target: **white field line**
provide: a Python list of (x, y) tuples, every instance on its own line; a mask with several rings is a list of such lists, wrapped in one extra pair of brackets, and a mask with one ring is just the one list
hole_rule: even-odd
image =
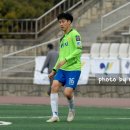
[(11, 125), (13, 123), (11, 122), (0, 121), (0, 126), (3, 125)]
[(116, 118), (112, 117), (114, 118), (105, 118), (103, 119), (110, 120), (130, 120), (130, 118), (125, 117), (127, 118), (123, 117), (125, 118), (122, 117), (121, 119), (120, 117)]
[(130, 108), (126, 108), (126, 109), (130, 109)]
[[(31, 117), (27, 116), (20, 116), (14, 117), (16, 116), (12, 117), (14, 116), (11, 117), (11, 116), (7, 117), (0, 117), (0, 119), (43, 119), (50, 118), (50, 116), (29, 116)], [(130, 120), (130, 118), (128, 117), (107, 117), (105, 118), (99, 118), (97, 119), (111, 120)], [(93, 117), (87, 117), (87, 119), (96, 119)], [(66, 116), (60, 116), (62, 118)]]
[(36, 119), (46, 118), (50, 118), (50, 116), (31, 116), (33, 117), (29, 116), (31, 117), (27, 116), (20, 116), (14, 117), (16, 116), (12, 117), (11, 116), (9, 117), (0, 117), (0, 119), (4, 119), (2, 118), (7, 119), (16, 119), (14, 118), (19, 119), (26, 119), (26, 118), (31, 119), (35, 119), (38, 118)]

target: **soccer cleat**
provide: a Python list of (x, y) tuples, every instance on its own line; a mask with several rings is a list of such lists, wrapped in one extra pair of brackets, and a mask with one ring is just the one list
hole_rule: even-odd
[(73, 121), (73, 120), (75, 116), (75, 111), (74, 110), (70, 110), (68, 114), (67, 121), (69, 122)]
[(50, 119), (46, 121), (46, 122), (50, 123), (57, 122), (61, 121), (59, 119), (59, 117), (51, 117)]

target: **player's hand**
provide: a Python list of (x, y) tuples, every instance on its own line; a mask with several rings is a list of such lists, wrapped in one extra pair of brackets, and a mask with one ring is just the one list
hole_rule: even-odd
[(64, 61), (60, 61), (57, 66), (56, 68), (58, 69), (62, 67), (66, 62), (66, 60), (62, 60)]
[(50, 79), (53, 78), (56, 73), (56, 72), (52, 70), (52, 71), (48, 76)]

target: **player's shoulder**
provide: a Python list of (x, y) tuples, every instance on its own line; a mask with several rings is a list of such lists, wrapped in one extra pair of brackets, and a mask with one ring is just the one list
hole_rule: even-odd
[(72, 32), (72, 37), (77, 41), (81, 41), (81, 37), (79, 33), (76, 29), (73, 29)]
[(75, 29), (71, 29), (73, 30), (71, 31), (72, 35), (77, 36), (77, 35), (80, 36), (79, 32)]
[(79, 33), (76, 29), (72, 29), (72, 33), (79, 34)]

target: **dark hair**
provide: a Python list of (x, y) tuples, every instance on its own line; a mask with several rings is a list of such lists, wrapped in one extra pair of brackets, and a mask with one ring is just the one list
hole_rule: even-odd
[(52, 49), (53, 49), (53, 43), (52, 45), (51, 43), (47, 45), (47, 48)]
[(69, 13), (62, 13), (58, 15), (57, 18), (58, 20), (63, 19), (70, 20), (72, 24), (73, 20), (73, 16)]

